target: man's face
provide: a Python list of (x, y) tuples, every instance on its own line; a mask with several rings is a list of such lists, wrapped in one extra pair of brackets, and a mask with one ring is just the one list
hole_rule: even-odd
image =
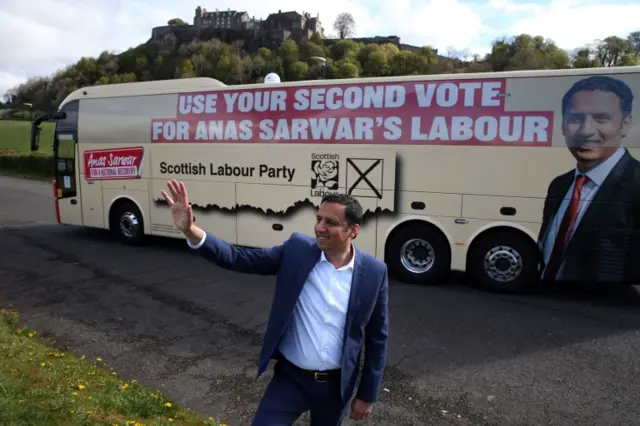
[(359, 225), (348, 225), (345, 216), (345, 207), (337, 203), (322, 203), (316, 215), (315, 234), (317, 239), (318, 245), (321, 250), (334, 251), (339, 251), (343, 250), (349, 245), (352, 238), (359, 232)]
[(563, 127), (563, 132), (567, 146), (572, 154), (576, 159), (579, 166), (588, 169), (607, 159), (611, 155), (621, 146), (621, 141), (626, 135), (631, 125), (631, 116), (624, 117), (621, 107), (620, 99), (615, 93), (597, 90), (590, 90), (575, 93), (567, 110)]

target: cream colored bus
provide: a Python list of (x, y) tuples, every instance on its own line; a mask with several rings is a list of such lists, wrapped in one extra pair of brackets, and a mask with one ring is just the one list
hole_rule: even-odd
[(56, 214), (61, 224), (111, 229), (124, 243), (139, 244), (146, 235), (181, 237), (160, 194), (169, 178), (185, 181), (199, 226), (236, 245), (262, 247), (280, 244), (293, 232), (312, 234), (316, 208), (325, 193), (344, 192), (357, 196), (367, 214), (355, 244), (387, 262), (392, 276), (404, 282), (431, 284), (442, 282), (451, 270), (465, 271), (478, 286), (493, 291), (520, 291), (542, 280), (595, 280), (603, 284), (638, 281), (640, 274), (640, 162), (640, 128), (632, 118), (640, 106), (634, 92), (640, 88), (640, 67), (325, 80), (230, 86), (208, 77), (87, 87), (70, 93), (55, 113), (36, 119), (32, 125), (31, 149), (38, 149), (39, 123), (46, 119), (56, 120), (54, 147), (54, 185)]

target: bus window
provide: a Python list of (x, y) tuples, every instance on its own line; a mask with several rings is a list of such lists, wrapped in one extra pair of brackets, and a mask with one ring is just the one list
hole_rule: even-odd
[(65, 198), (77, 196), (77, 188), (75, 162), (76, 151), (77, 133), (78, 109), (79, 101), (75, 100), (65, 105), (62, 110), (66, 113), (66, 118), (57, 121), (55, 130), (53, 151), (54, 161), (54, 176), (56, 180), (56, 194), (58, 198)]

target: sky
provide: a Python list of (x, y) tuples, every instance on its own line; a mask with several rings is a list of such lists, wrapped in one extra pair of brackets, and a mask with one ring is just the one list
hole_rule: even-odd
[(119, 52), (147, 41), (154, 26), (165, 25), (170, 18), (178, 17), (192, 24), (197, 5), (209, 10), (234, 8), (257, 18), (266, 18), (270, 13), (293, 10), (318, 14), (325, 31), (331, 34), (335, 17), (342, 12), (350, 12), (356, 20), (356, 37), (398, 35), (403, 43), (414, 45), (431, 45), (445, 54), (450, 48), (484, 55), (489, 49), (492, 41), (499, 37), (527, 33), (552, 38), (560, 47), (571, 50), (610, 35), (625, 37), (629, 32), (640, 30), (640, 0), (350, 0), (282, 0), (275, 2), (260, 0), (218, 0), (208, 3), (204, 0), (191, 2), (172, 0), (0, 0), (0, 95), (30, 77), (51, 75), (85, 56), (96, 56), (105, 50)]

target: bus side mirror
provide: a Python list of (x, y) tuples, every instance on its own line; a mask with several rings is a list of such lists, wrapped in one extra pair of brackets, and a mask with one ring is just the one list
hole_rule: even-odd
[(57, 111), (50, 114), (45, 114), (34, 119), (31, 124), (30, 139), (30, 147), (31, 151), (37, 151), (39, 148), (39, 138), (41, 129), (40, 125), (43, 121), (47, 121), (51, 119), (60, 120), (65, 119), (67, 115), (66, 112), (61, 111)]
[(39, 138), (41, 129), (38, 124), (32, 123), (31, 127), (30, 136), (30, 145), (31, 151), (37, 151), (39, 148)]

